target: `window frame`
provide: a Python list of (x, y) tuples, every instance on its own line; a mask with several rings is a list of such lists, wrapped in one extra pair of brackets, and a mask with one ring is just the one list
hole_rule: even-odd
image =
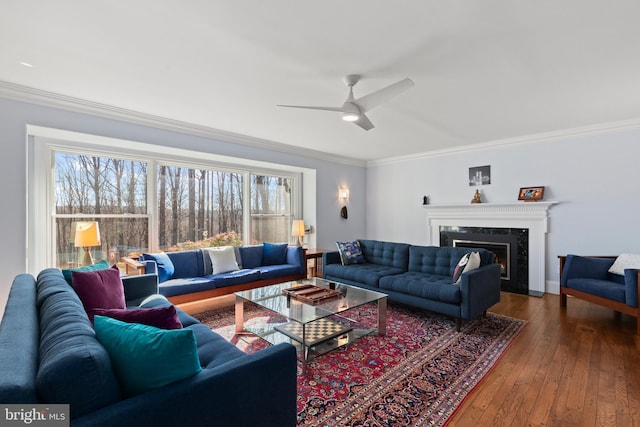
[[(158, 203), (157, 172), (159, 164), (196, 169), (203, 168), (243, 174), (243, 240), (246, 245), (250, 236), (250, 190), (250, 178), (252, 174), (287, 177), (292, 180), (291, 211), (292, 218), (302, 218), (302, 194), (305, 183), (303, 177), (305, 173), (316, 172), (305, 168), (226, 156), (165, 146), (63, 130), (27, 125), (27, 213), (27, 271), (36, 272), (48, 267), (55, 266), (56, 218), (67, 217), (82, 218), (83, 215), (57, 214), (55, 206), (55, 186), (54, 161), (56, 152), (147, 162), (147, 214), (143, 216), (148, 218), (149, 251), (157, 250), (159, 241), (158, 224)], [(107, 215), (112, 218), (120, 215)], [(315, 182), (315, 174), (311, 181)]]

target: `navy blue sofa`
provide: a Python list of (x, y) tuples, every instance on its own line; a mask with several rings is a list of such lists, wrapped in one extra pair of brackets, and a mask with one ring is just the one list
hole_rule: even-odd
[[(306, 262), (302, 247), (296, 246), (286, 246), (286, 257), (277, 263), (272, 263), (265, 257), (264, 244), (235, 247), (236, 255), (240, 270), (217, 274), (212, 274), (211, 259), (204, 250), (200, 249), (151, 254), (147, 253), (140, 255), (138, 262), (144, 266), (144, 273), (158, 273), (159, 281), (159, 293), (165, 296), (174, 304), (182, 304), (188, 302), (230, 294), (241, 291), (278, 283), (302, 279), (306, 277)], [(167, 256), (171, 265), (171, 274), (166, 274), (163, 262)]]
[[(361, 239), (359, 240), (365, 263), (342, 265), (339, 251), (323, 253), (323, 275), (325, 279), (370, 289), (387, 294), (389, 300), (450, 316), (456, 319), (456, 325), (459, 331), (461, 319), (468, 320), (486, 312), (488, 308), (500, 301), (501, 282), (499, 265), (495, 263), (493, 253), (483, 249), (455, 247), (418, 246), (400, 243)], [(464, 254), (474, 251), (480, 253), (481, 263), (479, 268), (462, 274), (459, 284), (453, 284), (453, 274), (456, 266)]]
[[(108, 354), (97, 338), (80, 299), (58, 269), (46, 269), (39, 274), (37, 280), (29, 274), (20, 274), (14, 279), (0, 327), (0, 403), (39, 404), (70, 403), (71, 426), (151, 426), (296, 426), (297, 365), (295, 348), (289, 344), (278, 344), (252, 354), (246, 354), (192, 317), (178, 310), (179, 317), (184, 326), (194, 331), (202, 371), (191, 377), (132, 397), (125, 398), (119, 388)], [(123, 278), (127, 305), (146, 299), (145, 308), (170, 304), (163, 296), (147, 297), (157, 291), (157, 278), (151, 274)]]
[(640, 279), (640, 270), (633, 268), (624, 269), (624, 275), (610, 273), (609, 270), (616, 260), (616, 256), (598, 257), (580, 256), (573, 254), (565, 256), (560, 256), (560, 306), (566, 309), (568, 295), (607, 307), (616, 311), (636, 317), (636, 333), (640, 336), (640, 325), (638, 321), (640, 317), (640, 308), (638, 302)]

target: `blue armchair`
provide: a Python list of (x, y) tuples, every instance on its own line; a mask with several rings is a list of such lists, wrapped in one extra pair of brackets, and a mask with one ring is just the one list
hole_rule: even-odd
[[(560, 256), (560, 304), (562, 308), (566, 308), (568, 295), (610, 308), (616, 311), (636, 317), (636, 323), (640, 317), (640, 309), (638, 305), (638, 291), (640, 280), (640, 270), (631, 268), (624, 269), (624, 275), (610, 273), (609, 270), (617, 257), (588, 257), (569, 254), (565, 256)], [(640, 335), (640, 325), (636, 325), (637, 334)]]

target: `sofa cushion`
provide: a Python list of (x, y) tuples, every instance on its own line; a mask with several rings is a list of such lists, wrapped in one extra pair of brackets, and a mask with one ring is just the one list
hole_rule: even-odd
[(205, 253), (200, 249), (195, 249), (193, 250), (185, 250), (173, 252), (167, 252), (167, 254), (174, 266), (174, 271), (172, 277), (173, 279), (180, 278), (186, 278), (200, 276), (205, 275), (204, 264)]
[(111, 318), (129, 323), (138, 323), (163, 329), (181, 329), (183, 326), (179, 319), (175, 307), (171, 305), (165, 307), (128, 309), (94, 309), (93, 314)]
[(165, 330), (145, 325), (123, 322), (103, 316), (96, 316), (94, 323), (97, 338), (105, 347), (109, 353), (117, 376), (123, 389), (127, 395), (136, 395), (192, 376), (201, 371), (194, 332), (190, 329), (170, 330)]
[(240, 270), (236, 259), (236, 255), (233, 247), (229, 246), (227, 247), (220, 247), (204, 248), (203, 250), (209, 257), (211, 264), (211, 274), (217, 274)]
[(606, 280), (586, 278), (576, 278), (567, 280), (566, 285), (567, 287), (603, 297), (609, 299), (624, 303), (626, 303), (625, 296), (625, 286), (626, 285)]
[(409, 251), (410, 245), (402, 243), (388, 242), (360, 239), (359, 242), (364, 256), (365, 262), (401, 269), (403, 272), (407, 271), (409, 259)]
[(261, 266), (256, 269), (260, 272), (260, 279), (269, 279), (291, 275), (300, 274), (298, 265), (288, 264), (281, 264), (279, 265), (275, 265)]
[(159, 293), (167, 297), (214, 289), (217, 287), (213, 279), (214, 276), (208, 275), (210, 276), (192, 277), (188, 278), (172, 279), (159, 284)]
[(92, 321), (93, 316), (93, 311), (98, 308), (125, 309), (126, 305), (122, 281), (118, 267), (114, 265), (114, 267), (109, 269), (83, 272), (76, 271), (72, 272), (72, 284), (73, 288), (80, 298), (87, 314)]
[(469, 248), (457, 247), (412, 246), (409, 250), (409, 261), (408, 270), (413, 271), (444, 276), (453, 276), (456, 267), (462, 256), (470, 252), (478, 252), (480, 256), (480, 267), (493, 263), (493, 256), (492, 252), (482, 249), (477, 249), (473, 250)]
[(459, 304), (461, 301), (461, 294), (460, 287), (453, 284), (452, 276), (444, 276), (432, 275), (415, 272), (409, 272), (401, 274), (383, 277), (380, 280), (380, 291), (390, 290), (431, 300), (440, 301), (448, 303)]
[(252, 269), (258, 267), (262, 265), (263, 255), (263, 245), (251, 245), (249, 246), (243, 246), (239, 248), (241, 256), (242, 267), (246, 269)]
[(157, 271), (158, 277), (159, 282), (163, 282), (172, 278), (175, 269), (173, 263), (169, 257), (166, 253), (161, 252), (159, 253), (145, 253), (141, 255), (141, 260), (150, 260), (155, 262), (157, 267)]
[(187, 328), (193, 331), (197, 343), (201, 366), (205, 369), (217, 367), (225, 363), (239, 358), (245, 355), (240, 349), (215, 332), (205, 325), (196, 322)]
[(613, 274), (620, 275), (624, 275), (624, 269), (640, 269), (640, 254), (635, 254), (623, 253), (618, 256), (615, 260), (613, 264), (609, 269), (608, 272)]
[(65, 269), (61, 270), (63, 275), (65, 279), (70, 286), (72, 283), (72, 271), (82, 272), (99, 270), (111, 268), (109, 264), (106, 260), (101, 260), (91, 265), (87, 266), (80, 267), (72, 269)]
[(459, 284), (463, 273), (479, 268), (480, 264), (480, 257), (478, 252), (468, 252), (460, 258), (460, 259), (454, 270), (453, 280), (455, 284)]
[(360, 264), (365, 262), (364, 258), (360, 244), (358, 240), (350, 241), (343, 242), (337, 241), (336, 243), (341, 260), (342, 265), (356, 264)]
[(40, 327), (39, 368), (36, 379), (36, 386), (42, 403), (70, 403), (71, 416), (74, 418), (114, 403), (122, 399), (117, 379), (113, 371), (109, 354), (96, 338), (95, 333), (78, 296), (67, 283), (58, 269), (45, 269), (38, 275), (37, 286)]
[(326, 276), (329, 276), (337, 280), (342, 279), (363, 283), (372, 287), (379, 287), (378, 283), (381, 277), (403, 273), (404, 271), (398, 268), (394, 268), (381, 265), (365, 263), (366, 264), (354, 264), (346, 266), (339, 264), (327, 264), (322, 273)]
[(262, 265), (274, 265), (285, 264), (287, 261), (287, 251), (288, 243), (279, 243), (279, 244), (264, 242), (263, 247)]
[(236, 271), (206, 276), (215, 286), (217, 288), (250, 282), (262, 279), (259, 269), (243, 269)]

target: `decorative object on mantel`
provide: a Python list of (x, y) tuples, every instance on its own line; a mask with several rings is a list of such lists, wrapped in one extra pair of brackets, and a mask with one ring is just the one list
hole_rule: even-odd
[(490, 175), (490, 164), (485, 166), (475, 167), (469, 167), (469, 186), (477, 186), (482, 185), (491, 184)]
[(481, 195), (479, 191), (480, 190), (476, 188), (474, 195), (471, 201), (472, 204), (475, 204), (482, 203), (481, 199)]
[(518, 200), (522, 200), (526, 202), (537, 201), (544, 199), (543, 198), (545, 186), (537, 186), (535, 187), (522, 187), (519, 191)]
[(423, 205), (428, 205), (429, 203), (429, 199), (427, 195), (426, 195), (424, 196), (423, 197)]

